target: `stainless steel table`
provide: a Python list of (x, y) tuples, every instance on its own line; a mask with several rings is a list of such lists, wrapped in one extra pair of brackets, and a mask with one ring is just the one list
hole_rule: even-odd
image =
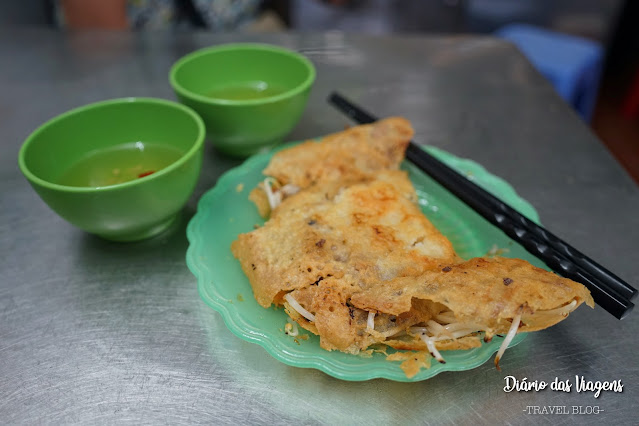
[[(233, 41), (264, 41), (303, 51), (316, 64), (318, 75), (306, 113), (289, 138), (295, 140), (341, 130), (348, 121), (324, 102), (328, 92), (335, 88), (379, 115), (403, 115), (413, 120), (417, 140), (475, 160), (510, 183), (539, 210), (542, 223), (629, 281), (639, 284), (639, 191), (606, 149), (511, 45), (491, 38), (366, 37), (336, 33), (300, 35), (119, 34), (115, 33), (63, 34), (38, 30), (0, 32), (0, 358), (0, 423), (191, 423), (416, 424), (579, 423), (636, 424), (639, 405), (638, 361), (639, 311), (620, 322), (600, 309), (582, 308), (556, 327), (532, 335), (506, 353), (499, 373), (490, 362), (471, 371), (444, 373), (420, 383), (397, 383), (384, 380), (342, 382), (317, 371), (292, 368), (273, 360), (261, 347), (239, 340), (226, 329), (219, 315), (199, 300), (195, 279), (185, 265), (185, 227), (201, 195), (214, 184), (221, 173), (240, 162), (220, 156), (208, 145), (202, 177), (178, 227), (156, 239), (134, 244), (114, 244), (81, 232), (62, 221), (40, 200), (17, 169), (17, 155), (22, 140), (42, 122), (73, 107), (104, 99), (128, 96), (150, 96), (175, 99), (166, 79), (169, 67), (179, 57), (199, 47)], [(591, 392), (503, 392), (506, 375), (533, 380), (575, 380), (576, 374), (590, 380), (623, 380), (623, 393), (604, 392), (596, 399)], [(536, 414), (527, 406), (565, 406), (569, 414)], [(572, 406), (585, 407), (599, 406), (600, 414), (572, 414)]]

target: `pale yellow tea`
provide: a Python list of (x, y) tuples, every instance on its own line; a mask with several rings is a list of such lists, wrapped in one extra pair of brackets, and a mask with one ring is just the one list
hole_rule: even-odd
[(89, 154), (74, 164), (61, 175), (57, 182), (62, 185), (81, 187), (99, 187), (115, 185), (150, 175), (168, 166), (180, 158), (184, 154), (175, 147), (159, 144), (137, 142), (124, 144)]

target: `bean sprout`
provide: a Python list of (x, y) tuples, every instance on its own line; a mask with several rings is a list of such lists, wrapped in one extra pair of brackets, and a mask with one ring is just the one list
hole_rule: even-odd
[(290, 293), (284, 296), (284, 298), (294, 310), (311, 322), (315, 322), (315, 316), (299, 304)]

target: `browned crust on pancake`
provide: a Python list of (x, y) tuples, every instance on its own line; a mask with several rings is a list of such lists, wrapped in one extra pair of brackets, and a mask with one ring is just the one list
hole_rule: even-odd
[(509, 320), (521, 313), (524, 324), (519, 331), (536, 331), (550, 326), (565, 318), (561, 315), (545, 315), (538, 312), (558, 308), (576, 300), (578, 305), (584, 302), (593, 307), (594, 303), (590, 294), (583, 285), (536, 267), (522, 259), (496, 258), (475, 258), (465, 262), (456, 264), (441, 264), (438, 268), (429, 270), (419, 276), (398, 278), (387, 282), (374, 290), (366, 289), (352, 296), (351, 302), (356, 307), (367, 310), (376, 310), (393, 314), (404, 312), (412, 306), (414, 299), (428, 300), (442, 304), (455, 313), (456, 319), (462, 322), (479, 322), (495, 333), (505, 333), (510, 326)]
[(413, 130), (407, 119), (394, 117), (378, 121), (372, 124), (353, 127), (347, 130), (323, 137), (320, 141), (308, 141), (274, 155), (267, 167), (263, 172), (266, 176), (274, 177), (282, 184), (294, 184), (302, 189), (318, 183), (341, 180), (358, 180), (382, 170), (397, 169), (404, 157), (404, 153), (413, 134)]
[[(508, 332), (515, 316), (521, 315), (522, 321), (519, 331), (537, 331), (561, 321), (567, 314), (556, 309), (571, 303), (594, 305), (589, 293), (582, 285), (535, 267), (523, 260), (502, 258), (476, 258), (465, 262), (456, 255), (449, 240), (428, 221), (417, 204), (415, 191), (405, 172), (397, 170), (413, 131), (405, 119), (391, 118), (371, 125), (359, 126), (324, 138), (319, 142), (308, 142), (276, 154), (264, 173), (277, 179), (279, 185), (291, 184), (300, 187), (301, 191), (284, 199), (263, 227), (239, 236), (231, 248), (250, 281), (257, 301), (262, 306), (283, 305), (288, 315), (305, 329), (320, 336), (320, 345), (325, 349), (357, 353), (379, 342), (397, 349), (427, 351), (426, 345), (412, 326), (421, 326), (443, 314), (471, 329), (470, 335), (435, 342), (439, 350), (469, 349), (480, 345), (483, 335), (475, 332), (482, 329), (487, 337)], [(271, 209), (263, 191), (258, 189), (249, 195), (264, 215)], [(287, 293), (314, 316), (312, 322), (305, 318), (284, 299)], [(368, 327), (368, 319), (373, 319), (374, 329)], [(410, 370), (423, 361), (416, 361)]]
[(269, 215), (271, 210), (268, 199), (263, 189), (259, 187), (255, 187), (249, 194), (249, 200), (255, 204), (261, 217), (265, 218)]
[(362, 181), (343, 188), (336, 184), (312, 187), (284, 200), (264, 226), (247, 234), (241, 234), (231, 247), (233, 253), (239, 260), (252, 285), (256, 298), (261, 305), (267, 307), (274, 302), (280, 293), (308, 286), (329, 277), (340, 278), (339, 284), (345, 288), (407, 275), (415, 275), (440, 262), (454, 262), (458, 259), (450, 242), (428, 221), (414, 201), (415, 193), (405, 173), (401, 171), (386, 171), (379, 174), (379, 179)]

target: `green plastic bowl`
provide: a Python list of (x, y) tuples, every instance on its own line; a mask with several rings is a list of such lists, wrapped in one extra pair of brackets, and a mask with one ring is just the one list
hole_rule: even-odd
[(208, 137), (217, 149), (229, 155), (244, 157), (272, 147), (282, 141), (298, 122), (305, 108), (309, 93), (315, 78), (315, 69), (312, 63), (302, 55), (280, 47), (262, 44), (229, 44), (200, 50), (182, 58), (173, 65), (169, 74), (170, 83), (180, 101), (195, 110), (204, 120)]
[[(158, 234), (170, 226), (193, 192), (201, 170), (205, 130), (201, 118), (189, 108), (174, 102), (149, 98), (123, 98), (95, 103), (69, 111), (43, 124), (26, 139), (19, 153), (19, 167), (34, 189), (48, 206), (68, 222), (90, 233), (115, 241), (135, 241)], [(119, 166), (128, 167), (129, 173), (141, 173), (132, 180), (121, 182), (87, 183), (83, 180), (69, 181), (70, 171), (77, 170), (79, 165), (85, 174), (109, 173), (120, 174)], [(160, 166), (156, 169), (144, 169), (148, 167)]]

